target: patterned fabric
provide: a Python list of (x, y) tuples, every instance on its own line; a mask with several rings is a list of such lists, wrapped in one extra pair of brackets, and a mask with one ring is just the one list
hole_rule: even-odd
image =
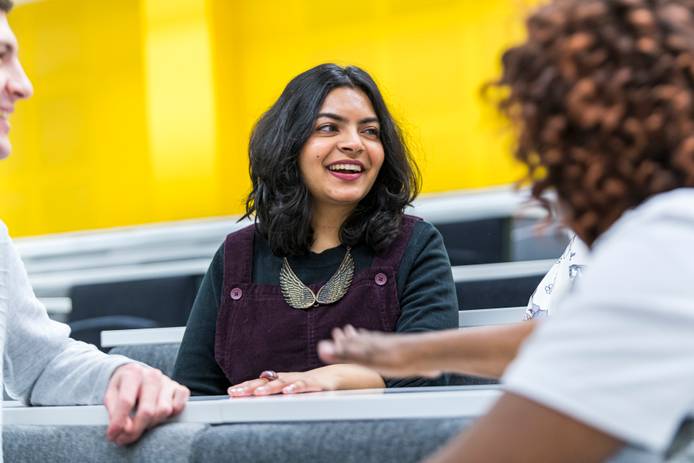
[(566, 249), (542, 280), (530, 298), (525, 314), (524, 321), (548, 316), (557, 305), (557, 301), (570, 292), (573, 286), (582, 273), (587, 260), (589, 251), (586, 245), (574, 235)]

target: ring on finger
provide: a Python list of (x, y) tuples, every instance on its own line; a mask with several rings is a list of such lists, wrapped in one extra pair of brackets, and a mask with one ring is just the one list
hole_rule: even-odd
[(259, 376), (259, 378), (268, 380), (268, 382), (277, 380), (279, 378), (278, 373), (273, 370), (264, 370)]

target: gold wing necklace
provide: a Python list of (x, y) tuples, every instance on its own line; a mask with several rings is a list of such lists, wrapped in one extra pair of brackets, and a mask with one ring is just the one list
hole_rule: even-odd
[(345, 295), (349, 288), (353, 278), (355, 265), (351, 253), (351, 248), (347, 247), (345, 255), (335, 274), (315, 293), (301, 281), (291, 268), (286, 257), (283, 258), (283, 262), (279, 277), (281, 291), (286, 302), (293, 308), (302, 310), (321, 305), (333, 304), (338, 301)]

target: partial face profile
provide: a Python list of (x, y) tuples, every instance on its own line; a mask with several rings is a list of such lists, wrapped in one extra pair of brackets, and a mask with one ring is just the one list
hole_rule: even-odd
[(8, 23), (6, 14), (0, 14), (0, 131), (0, 160), (5, 158), (11, 153), (11, 145), (9, 141), (10, 124), (9, 119), (15, 108), (15, 103), (19, 100), (31, 96), (33, 92), (32, 86), (19, 61), (17, 41)]
[(342, 87), (333, 90), (327, 95), (315, 121), (312, 134), (304, 145), (298, 158), (301, 175), (312, 197), (315, 206), (344, 205), (356, 206), (368, 193), (374, 184), (384, 160), (384, 151), (380, 137), (380, 125), (370, 100), (365, 93), (360, 90), (347, 87)]

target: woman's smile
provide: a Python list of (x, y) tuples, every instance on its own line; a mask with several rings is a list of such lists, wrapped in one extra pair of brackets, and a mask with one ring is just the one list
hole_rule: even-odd
[(341, 180), (348, 181), (353, 181), (359, 179), (364, 171), (364, 166), (360, 161), (346, 159), (348, 160), (344, 160), (335, 162), (327, 166), (327, 169), (329, 173)]

